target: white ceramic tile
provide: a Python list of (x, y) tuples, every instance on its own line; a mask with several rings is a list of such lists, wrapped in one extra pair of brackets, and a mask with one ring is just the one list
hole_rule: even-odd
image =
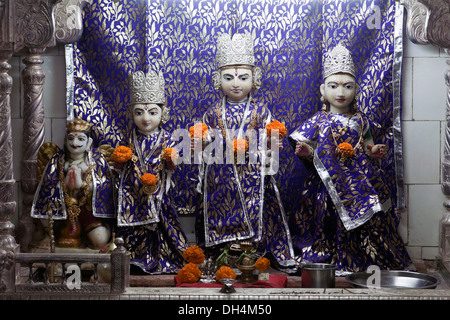
[(400, 221), (398, 226), (398, 230), (405, 244), (408, 244), (409, 238), (409, 218), (408, 220), (409, 212), (408, 204), (409, 202), (409, 185), (405, 185), (404, 188), (406, 208), (402, 209), (400, 213)]
[(407, 243), (408, 241), (408, 212), (406, 208), (401, 214), (401, 218), (400, 222), (398, 226), (398, 230), (402, 238), (404, 243)]
[(60, 55), (60, 49), (59, 51), (60, 45), (56, 45), (58, 46), (48, 47), (46, 48), (44, 54), (42, 55), (47, 56), (49, 56), (54, 55), (52, 56), (59, 55)]
[(402, 79), (402, 120), (412, 120), (412, 109), (413, 105), (412, 96), (412, 91), (413, 77), (412, 79), (413, 71), (413, 58), (403, 58)]
[(51, 141), (52, 137), (52, 121), (50, 118), (46, 118), (44, 124), (44, 143), (47, 142)]
[(67, 122), (65, 118), (54, 118), (52, 119), (51, 132), (51, 141), (59, 146), (60, 148), (63, 147), (66, 127), (66, 122)]
[(444, 76), (445, 72), (448, 67), (445, 58), (414, 58), (413, 63), (413, 118), (416, 120), (445, 120), (447, 93), (447, 89)]
[(404, 57), (435, 57), (439, 56), (440, 52), (439, 48), (436, 47), (432, 45), (418, 45), (411, 42), (405, 35), (404, 41), (403, 43), (404, 49), (403, 53)]
[(50, 55), (48, 56), (44, 56), (44, 62), (42, 66), (46, 76), (44, 90), (44, 104), (46, 117), (60, 117), (58, 118), (66, 117), (66, 103), (65, 92), (66, 88), (65, 71), (65, 61), (64, 56), (54, 56)]
[(446, 199), (441, 190), (441, 186), (438, 184), (436, 185), (413, 185), (409, 186), (409, 239), (408, 244), (411, 246), (415, 246), (430, 247), (439, 245), (439, 222), (446, 211), (443, 204)]
[(434, 246), (432, 247), (423, 247), (422, 250), (422, 259), (429, 260), (436, 260), (439, 256), (439, 248), (438, 246)]
[(440, 126), (440, 121), (403, 121), (402, 126), (403, 137), (404, 173), (404, 179), (406, 184), (440, 184), (441, 150), (440, 143), (441, 139)]
[(407, 246), (406, 248), (409, 255), (412, 260), (418, 259), (422, 259), (422, 247), (418, 246)]
[(448, 54), (446, 53), (444, 48), (440, 48), (440, 51), (439, 52), (441, 57), (448, 58), (450, 55), (450, 54)]

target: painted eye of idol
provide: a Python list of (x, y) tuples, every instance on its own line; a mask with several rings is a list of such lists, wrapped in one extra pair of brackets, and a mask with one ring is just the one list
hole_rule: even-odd
[[(353, 89), (354, 87), (354, 83), (347, 83), (343, 84), (343, 86), (345, 89)], [(338, 88), (340, 84), (336, 83), (332, 82), (334, 83), (328, 83), (328, 87), (332, 89), (334, 89)]]

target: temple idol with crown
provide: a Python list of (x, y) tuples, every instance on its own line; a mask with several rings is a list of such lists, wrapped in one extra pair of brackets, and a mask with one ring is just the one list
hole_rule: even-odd
[(125, 247), (130, 254), (131, 265), (141, 272), (148, 274), (175, 273), (183, 266), (183, 253), (188, 246), (187, 238), (180, 224), (175, 210), (170, 200), (169, 191), (173, 187), (172, 176), (176, 171), (176, 165), (177, 151), (173, 148), (175, 143), (171, 138), (171, 134), (161, 127), (167, 120), (169, 108), (166, 104), (164, 80), (163, 72), (148, 71), (146, 74), (142, 71), (136, 71), (130, 75), (130, 99), (129, 114), (134, 124), (127, 140), (115, 149), (124, 148), (130, 157), (115, 157), (116, 166), (120, 166), (118, 182), (117, 218), (116, 235), (124, 240)]
[(303, 262), (326, 263), (336, 266), (336, 273), (342, 275), (363, 271), (374, 265), (386, 270), (402, 270), (414, 267), (399, 234), (395, 224), (395, 214), (379, 160), (385, 157), (384, 144), (375, 144), (371, 132), (375, 126), (359, 108), (356, 96), (358, 88), (354, 63), (350, 51), (340, 43), (324, 55), (323, 70), (323, 82), (321, 86), (323, 108), (302, 124), (289, 137), (296, 154), (309, 167), (310, 173), (301, 189), (296, 192), (301, 195), (297, 212), (291, 217), (290, 224), (295, 249)]
[[(287, 220), (274, 175), (277, 171), (270, 168), (271, 162), (279, 153), (278, 144), (270, 147), (271, 138), (267, 133), (266, 127), (274, 121), (269, 108), (253, 97), (252, 90), (261, 86), (260, 68), (255, 65), (253, 41), (250, 33), (232, 35), (222, 34), (218, 36), (216, 61), (218, 70), (213, 73), (214, 87), (224, 92), (222, 98), (211, 105), (203, 116), (203, 122), (207, 127), (210, 134), (210, 140), (204, 150), (204, 163), (199, 165), (199, 187), (202, 201), (197, 214), (197, 242), (208, 251), (215, 251), (215, 258), (227, 245), (244, 241), (252, 243), (260, 256), (267, 256), (277, 268), (288, 270), (296, 268)], [(214, 160), (212, 152), (211, 145), (216, 148)]]
[[(91, 248), (97, 251), (109, 243), (111, 235), (112, 219), (115, 215), (113, 174), (105, 157), (98, 149), (92, 147), (92, 140), (90, 136), (91, 124), (81, 119), (75, 119), (67, 123), (64, 148), (60, 148), (52, 143), (43, 144), (38, 154), (42, 160), (40, 164), (41, 175), (31, 209), (31, 216), (38, 219), (38, 226), (44, 219), (50, 227), (50, 234), (55, 236), (57, 247), (66, 248)], [(35, 245), (39, 247), (39, 237), (35, 241)]]

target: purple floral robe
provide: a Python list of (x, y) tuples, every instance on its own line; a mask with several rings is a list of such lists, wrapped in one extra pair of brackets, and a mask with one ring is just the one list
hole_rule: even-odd
[[(258, 244), (257, 250), (260, 255), (269, 254), (273, 259), (275, 265), (284, 266), (294, 266), (293, 250), (285, 214), (278, 189), (273, 174), (264, 171), (268, 168), (263, 165), (265, 156), (264, 146), (267, 142), (265, 126), (272, 120), (270, 112), (266, 106), (250, 97), (249, 103), (231, 104), (227, 102), (223, 109), (223, 101), (219, 101), (209, 108), (204, 117), (203, 122), (208, 126), (210, 134), (214, 136), (211, 143), (216, 145), (216, 159), (208, 162), (209, 157), (208, 146), (205, 150), (204, 163), (200, 167), (200, 178), (201, 204), (198, 216), (198, 224), (197, 234), (199, 243), (209, 247), (246, 239), (254, 241)], [(244, 158), (231, 159), (233, 152), (230, 146), (235, 138), (243, 138), (238, 133), (247, 134), (249, 144), (249, 148)], [(222, 128), (225, 128), (227, 139), (223, 138)]]
[(171, 202), (169, 192), (171, 185), (171, 176), (172, 171), (167, 169), (164, 165), (162, 170), (158, 170), (161, 161), (160, 156), (165, 147), (173, 147), (169, 133), (162, 129), (158, 133), (147, 135), (143, 134), (136, 130), (133, 141), (137, 153), (142, 152), (137, 163), (141, 168), (142, 173), (152, 173), (156, 175), (159, 171), (158, 178), (160, 182), (158, 188), (154, 194), (148, 195), (143, 192), (142, 184), (131, 160), (126, 163), (121, 174), (118, 193), (117, 220), (116, 236), (124, 238), (125, 246), (130, 253), (131, 263), (141, 268), (144, 272), (152, 274), (169, 273), (175, 273), (184, 266), (183, 251), (189, 246), (187, 238), (180, 224), (176, 211)]
[[(320, 111), (306, 121), (289, 136), (293, 149), (298, 141), (306, 142), (314, 151), (312, 159), (304, 160), (305, 166), (310, 169), (310, 174), (302, 189), (297, 191), (299, 195), (297, 210), (292, 216), (289, 223), (295, 249), (304, 261), (334, 263), (340, 272), (351, 272), (364, 271), (371, 265), (377, 265), (383, 269), (404, 269), (412, 264), (399, 233), (393, 215), (393, 205), (383, 179), (382, 172), (377, 165), (377, 160), (370, 159), (363, 148), (355, 148), (353, 157), (343, 158), (336, 153), (336, 146), (344, 141), (356, 147), (361, 136), (370, 137), (370, 127), (368, 119), (365, 115), (358, 113), (352, 116), (339, 115)], [(346, 132), (336, 142), (333, 138), (333, 132), (337, 132), (347, 126)]]

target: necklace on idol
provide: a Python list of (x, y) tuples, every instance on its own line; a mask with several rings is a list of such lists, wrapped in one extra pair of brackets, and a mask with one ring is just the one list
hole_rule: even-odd
[[(230, 140), (228, 132), (228, 128), (226, 114), (226, 98), (224, 95), (221, 105), (217, 107), (216, 113), (218, 121), (219, 128), (221, 129), (222, 135), (224, 137), (228, 147), (230, 147), (233, 151), (233, 147), (234, 141)], [(252, 99), (252, 95), (249, 95), (244, 111), (243, 116), (239, 125), (239, 130), (237, 135), (237, 139), (242, 139), (243, 135), (243, 132), (247, 117), (249, 116), (249, 107), (251, 103)], [(249, 132), (247, 133), (251, 133), (251, 129), (255, 128), (257, 116), (257, 111), (255, 107), (251, 114), (250, 123), (247, 129)], [(247, 146), (249, 137), (246, 134)]]
[[(350, 158), (354, 156), (355, 150), (362, 148), (363, 136), (364, 121), (359, 112), (355, 112), (353, 115), (347, 116), (347, 123), (338, 130), (335, 128), (336, 124), (329, 116), (328, 112), (325, 112), (327, 118), (330, 124), (330, 128), (332, 133), (333, 141), (336, 148), (336, 154), (340, 156), (340, 160), (342, 161), (346, 158)], [(338, 140), (341, 139), (344, 134), (347, 133), (350, 123), (351, 119), (356, 116), (360, 118), (361, 124), (361, 128), (358, 141), (354, 147), (349, 142), (345, 141), (338, 144)]]
[[(133, 130), (132, 142), (130, 137), (129, 145), (132, 155), (131, 159), (134, 165), (134, 168), (137, 174), (140, 181), (143, 182), (142, 178), (145, 174), (142, 173), (141, 167), (145, 166), (160, 144), (160, 139), (161, 141), (163, 131), (161, 130), (155, 143), (148, 155), (144, 158), (140, 147), (137, 138), (135, 130)], [(145, 194), (150, 195), (154, 194), (157, 190), (160, 183), (160, 172), (164, 166), (161, 160), (154, 175), (156, 178), (156, 184), (154, 185), (144, 184), (142, 189)], [(164, 139), (162, 150), (166, 148), (167, 141)], [(140, 167), (138, 164), (139, 161)]]

